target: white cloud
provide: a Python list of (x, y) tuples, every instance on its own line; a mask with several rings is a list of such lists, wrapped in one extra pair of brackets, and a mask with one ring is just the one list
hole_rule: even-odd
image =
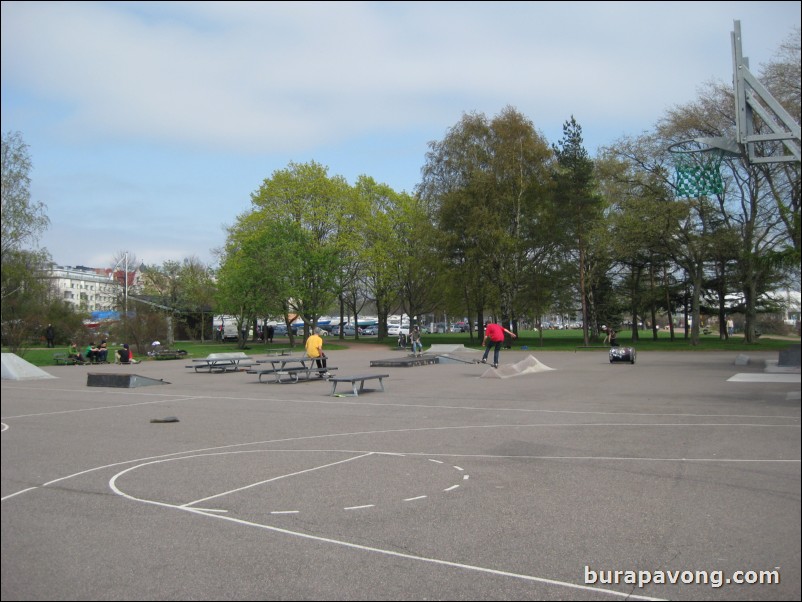
[[(20, 130), (33, 149), (39, 188), (59, 194), (41, 199), (51, 208), (78, 205), (92, 208), (110, 198), (170, 212), (175, 204), (197, 215), (202, 230), (223, 199), (237, 208), (223, 218), (230, 223), (247, 205), (249, 192), (287, 162), (330, 159), (347, 178), (363, 172), (410, 192), (417, 181), (427, 142), (440, 137), (468, 111), (495, 115), (508, 104), (518, 109), (554, 142), (572, 114), (581, 123), (589, 150), (627, 134), (636, 135), (652, 126), (668, 107), (694, 100), (698, 89), (709, 80), (730, 81), (732, 72), (730, 36), (735, 18), (742, 21), (744, 48), (754, 70), (767, 61), (799, 21), (799, 2), (470, 2), (14, 2), (2, 4), (3, 129)], [(56, 209), (59, 221), (76, 219)]]

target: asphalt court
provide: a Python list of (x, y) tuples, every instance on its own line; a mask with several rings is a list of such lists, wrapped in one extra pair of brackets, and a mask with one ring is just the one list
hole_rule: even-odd
[[(261, 383), (247, 372), (195, 373), (180, 360), (124, 365), (47, 367), (56, 379), (2, 382), (2, 600), (284, 599), (295, 600), (609, 600), (632, 599), (719, 600), (800, 600), (800, 374), (767, 375), (762, 367), (778, 354), (752, 354), (748, 365), (736, 365), (736, 353), (639, 352), (636, 364), (610, 364), (604, 350), (573, 353), (504, 350), (500, 361), (507, 366), (532, 356), (552, 370), (506, 378), (481, 378), (488, 366), (458, 363), (412, 367), (370, 368), (370, 360), (395, 357), (400, 353), (377, 348), (329, 352), (338, 375), (385, 373), (384, 392), (370, 391), (355, 397), (331, 397), (331, 383), (314, 379), (294, 384)], [(130, 373), (164, 383), (134, 388), (87, 387), (87, 373)], [(738, 584), (733, 580), (759, 578), (773, 583)], [(175, 417), (177, 422), (150, 422)]]

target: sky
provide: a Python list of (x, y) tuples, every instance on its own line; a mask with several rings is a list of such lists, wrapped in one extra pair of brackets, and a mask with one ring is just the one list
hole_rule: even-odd
[(229, 227), (251, 207), (251, 196), (272, 175), (294, 163), (317, 162), (352, 184), (363, 174), (400, 192), (415, 193), (430, 142), (441, 141), (465, 114), (478, 113), (492, 119), (509, 106), (526, 116), (550, 145), (561, 141), (563, 124), (573, 116), (581, 127), (589, 155), (621, 138), (649, 132), (671, 108), (693, 102), (707, 83), (732, 83), (731, 31), (740, 20), (743, 52), (753, 73), (775, 57), (801, 21), (800, 2), (25, 2), (2, 1), (2, 132), (20, 132), (32, 161), (31, 200), (43, 203), (51, 224), (38, 240), (58, 265), (110, 267), (125, 254), (151, 266), (192, 257), (215, 267)]

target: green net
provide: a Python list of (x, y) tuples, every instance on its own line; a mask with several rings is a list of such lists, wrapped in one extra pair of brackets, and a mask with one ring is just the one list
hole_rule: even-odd
[(724, 187), (720, 172), (723, 155), (719, 152), (694, 152), (692, 153), (677, 153), (674, 159), (676, 171), (675, 184), (676, 197), (697, 197), (723, 193)]

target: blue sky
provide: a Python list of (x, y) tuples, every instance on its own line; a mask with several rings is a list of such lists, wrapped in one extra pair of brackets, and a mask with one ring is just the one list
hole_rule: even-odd
[(225, 242), (225, 228), (250, 207), (250, 197), (267, 177), (291, 163), (316, 161), (352, 183), (363, 173), (400, 191), (414, 192), (430, 141), (439, 141), (464, 113), (479, 112), (491, 118), (509, 105), (526, 115), (551, 144), (561, 140), (563, 124), (573, 115), (582, 127), (587, 151), (651, 129), (669, 108), (694, 101), (705, 83), (732, 81), (731, 31), (740, 20), (744, 52), (756, 74), (800, 23), (800, 2), (2, 2), (2, 131), (21, 131), (33, 161), (31, 197), (45, 204), (51, 224), (40, 240), (58, 264), (110, 267), (123, 251), (150, 265), (192, 257), (215, 265), (214, 250)]

